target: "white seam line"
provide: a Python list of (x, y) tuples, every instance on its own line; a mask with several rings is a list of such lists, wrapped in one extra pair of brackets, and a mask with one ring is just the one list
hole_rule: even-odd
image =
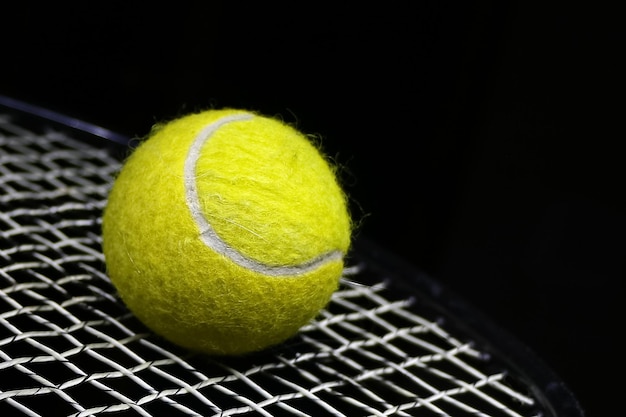
[(270, 276), (291, 276), (306, 273), (314, 270), (326, 263), (343, 259), (343, 253), (338, 250), (331, 251), (297, 265), (283, 266), (273, 266), (262, 263), (247, 257), (229, 245), (220, 238), (202, 212), (196, 181), (196, 166), (203, 147), (217, 130), (225, 124), (253, 119), (254, 115), (246, 113), (242, 113), (224, 117), (204, 127), (197, 135), (189, 149), (184, 166), (184, 184), (186, 196), (186, 202), (192, 217), (200, 232), (200, 237), (204, 244), (212, 250), (228, 258), (236, 264), (247, 269)]

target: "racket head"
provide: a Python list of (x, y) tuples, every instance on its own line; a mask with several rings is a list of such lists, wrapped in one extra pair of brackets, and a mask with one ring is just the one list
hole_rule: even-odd
[(133, 144), (121, 134), (0, 95), (0, 295), (0, 415), (45, 415), (53, 408), (61, 415), (205, 415), (396, 415), (583, 416), (578, 401), (561, 379), (520, 341), (432, 277), (363, 236), (357, 237), (338, 291), (319, 317), (284, 344), (247, 356), (218, 358), (195, 354), (168, 343), (151, 332), (126, 309), (108, 278), (100, 246), (101, 215), (110, 185)]

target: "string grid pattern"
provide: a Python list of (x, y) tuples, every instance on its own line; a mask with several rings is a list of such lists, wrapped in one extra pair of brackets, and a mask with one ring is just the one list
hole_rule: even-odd
[(343, 276), (341, 287), (321, 315), (287, 343), (260, 353), (237, 358), (213, 358), (187, 352), (160, 339), (138, 322), (120, 301), (107, 276), (100, 247), (101, 215), (109, 188), (121, 162), (110, 149), (86, 143), (60, 131), (32, 132), (0, 113), (0, 415), (58, 416), (237, 416), (241, 415), (356, 416), (504, 416), (509, 417), (550, 415), (524, 378), (485, 350), (441, 313), (428, 307), (423, 295), (394, 291), (393, 276), (373, 269), (355, 253)]

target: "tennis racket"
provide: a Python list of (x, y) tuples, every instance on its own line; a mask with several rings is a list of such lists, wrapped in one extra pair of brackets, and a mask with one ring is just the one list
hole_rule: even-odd
[(433, 278), (364, 237), (358, 237), (338, 291), (318, 317), (287, 342), (268, 350), (240, 357), (214, 358), (186, 351), (156, 336), (132, 315), (119, 298), (106, 273), (101, 247), (101, 215), (113, 180), (131, 146), (128, 138), (97, 126), (0, 95), (0, 416), (391, 416), (584, 416), (576, 399), (559, 377), (524, 345)]

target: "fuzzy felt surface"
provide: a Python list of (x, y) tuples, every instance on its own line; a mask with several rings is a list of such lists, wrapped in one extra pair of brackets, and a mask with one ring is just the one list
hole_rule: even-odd
[(343, 258), (350, 247), (351, 223), (346, 200), (332, 167), (306, 136), (280, 121), (245, 111), (226, 109), (195, 113), (155, 127), (147, 139), (129, 156), (113, 185), (103, 217), (103, 247), (108, 273), (123, 300), (136, 316), (157, 333), (184, 347), (212, 354), (239, 354), (259, 350), (286, 340), (319, 313), (336, 289), (343, 269)]

